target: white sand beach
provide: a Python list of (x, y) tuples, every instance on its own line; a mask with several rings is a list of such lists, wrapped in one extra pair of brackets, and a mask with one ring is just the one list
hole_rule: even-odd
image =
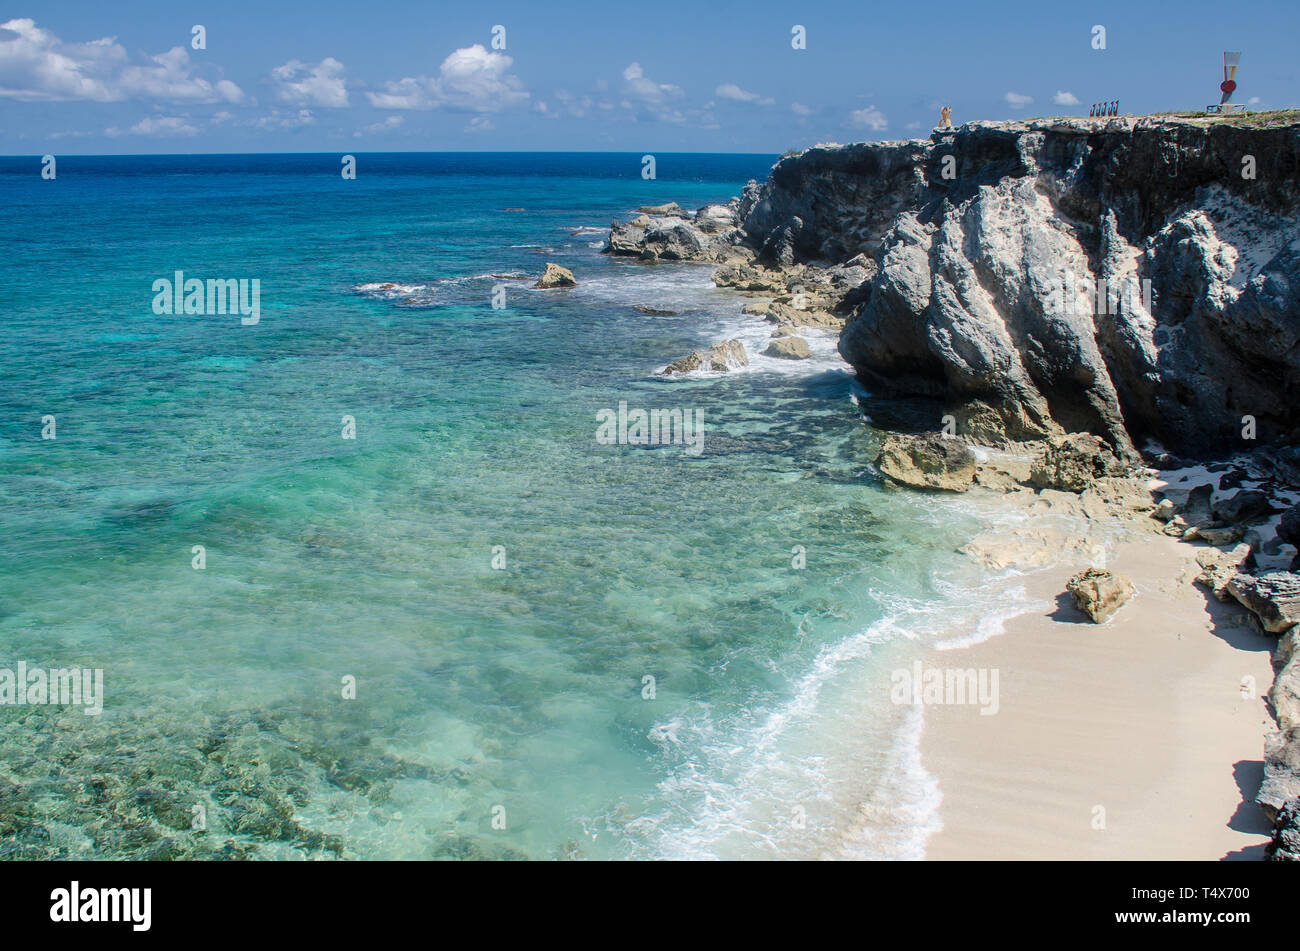
[(1252, 801), (1261, 779), (1263, 735), (1274, 727), (1263, 697), (1272, 681), (1268, 650), (1274, 641), (1251, 630), (1239, 605), (1221, 603), (1195, 583), (1195, 546), (1154, 533), (1122, 544), (1106, 566), (1130, 577), (1138, 593), (1104, 624), (1092, 624), (1063, 593), (1072, 568), (1047, 569), (1029, 577), (1031, 593), (1058, 608), (1013, 618), (1002, 634), (967, 649), (935, 651), (929, 665), (999, 669), (1000, 709), (987, 717), (975, 705), (926, 707), (922, 763), (940, 782), (942, 828), (928, 843), (928, 859), (1260, 859), (1270, 826)]

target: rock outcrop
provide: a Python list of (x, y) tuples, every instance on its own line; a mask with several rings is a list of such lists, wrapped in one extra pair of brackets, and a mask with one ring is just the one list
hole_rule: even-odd
[(616, 256), (634, 257), (646, 262), (669, 261), (706, 261), (716, 263), (751, 260), (754, 253), (742, 243), (737, 199), (729, 205), (707, 205), (693, 214), (683, 210), (675, 202), (658, 206), (643, 206), (638, 215), (628, 222), (612, 222), (610, 236), (603, 252)]
[(533, 287), (546, 289), (577, 286), (577, 281), (569, 269), (547, 261), (543, 274)]

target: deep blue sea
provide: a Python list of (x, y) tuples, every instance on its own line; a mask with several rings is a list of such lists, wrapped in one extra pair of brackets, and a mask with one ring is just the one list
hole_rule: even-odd
[[(0, 706), (0, 853), (7, 857), (726, 858), (918, 857), (934, 821), (935, 787), (915, 755), (919, 719), (888, 702), (888, 670), (908, 664), (942, 632), (995, 610), (957, 548), (976, 522), (962, 504), (888, 489), (869, 467), (878, 439), (853, 402), (853, 381), (830, 339), (813, 340), (814, 359), (795, 363), (761, 356), (771, 325), (740, 313), (746, 297), (712, 286), (709, 266), (615, 260), (599, 253), (609, 223), (644, 204), (725, 201), (769, 169), (773, 155), (657, 155), (657, 180), (642, 180), (640, 154), (358, 154), (356, 180), (342, 179), (339, 155), (59, 157), (56, 180), (42, 180), (37, 157), (0, 158), (0, 665), (102, 668), (104, 713), (92, 717), (74, 706)], [(597, 413), (620, 405), (698, 412), (705, 423), (703, 450), (597, 442)], [(260, 281), (260, 318), (154, 313), (155, 280), (187, 277)], [(750, 367), (666, 381), (654, 372), (693, 349), (732, 336), (745, 342)], [(549, 260), (573, 270), (578, 288), (543, 291), (530, 286)]]

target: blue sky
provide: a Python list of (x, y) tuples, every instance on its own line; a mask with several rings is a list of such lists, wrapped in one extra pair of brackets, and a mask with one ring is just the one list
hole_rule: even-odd
[[(952, 104), (954, 122), (1087, 112), (1089, 102), (1118, 98), (1125, 113), (1200, 107), (1217, 100), (1223, 49), (1242, 49), (1238, 99), (1260, 109), (1300, 106), (1300, 4), (1293, 0), (1256, 0), (1252, 4), (1123, 2), (1078, 3), (942, 0), (903, 3), (817, 3), (638, 0), (563, 3), (338, 2), (99, 0), (92, 2), (5, 3), (0, 20), (0, 154), (442, 150), (782, 151), (812, 144), (924, 136), (936, 124), (941, 103)], [(192, 26), (206, 29), (206, 49), (192, 49)], [(792, 27), (805, 27), (806, 49), (792, 49)], [(1105, 26), (1106, 49), (1092, 48), (1095, 25)], [(504, 26), (504, 49), (494, 48), (493, 26)]]

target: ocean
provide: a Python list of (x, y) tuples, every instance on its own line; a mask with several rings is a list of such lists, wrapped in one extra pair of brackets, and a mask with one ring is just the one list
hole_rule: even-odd
[[(355, 181), (341, 177), (339, 154), (59, 157), (56, 180), (42, 180), (37, 157), (0, 158), (0, 298), (8, 331), (0, 337), (0, 666), (103, 669), (103, 713), (52, 705), (0, 706), (0, 848), (5, 857), (190, 858), (920, 858), (940, 793), (918, 758), (919, 711), (889, 702), (889, 677), (946, 637), (996, 618), (1008, 602), (956, 549), (980, 524), (967, 501), (888, 488), (870, 467), (879, 436), (861, 420), (851, 373), (825, 338), (806, 362), (761, 356), (771, 325), (740, 313), (746, 297), (712, 286), (709, 266), (617, 260), (598, 253), (610, 221), (646, 204), (723, 202), (770, 168), (774, 155), (657, 155), (657, 179), (642, 180), (640, 154), (358, 154)], [(156, 281), (186, 278), (258, 281), (259, 315), (155, 313)], [(620, 406), (692, 413), (704, 423), (701, 448), (597, 440), (599, 415)], [(665, 380), (655, 371), (692, 350), (732, 336), (746, 343), (749, 368)], [(577, 288), (541, 291), (530, 286), (549, 260), (574, 271)]]

